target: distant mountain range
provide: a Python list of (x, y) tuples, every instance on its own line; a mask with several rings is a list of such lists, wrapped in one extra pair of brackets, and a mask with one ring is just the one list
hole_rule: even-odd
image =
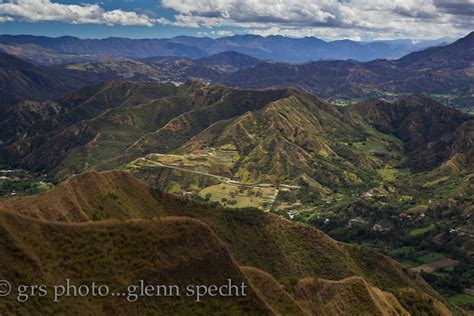
[[(1, 62), (0, 69), (4, 74), (0, 79), (4, 102), (8, 99), (17, 100), (19, 96), (36, 99), (55, 97), (88, 84), (110, 79), (140, 80), (170, 82), (181, 84), (189, 79), (198, 79), (213, 83), (220, 83), (230, 87), (249, 88), (262, 88), (294, 86), (340, 104), (348, 104), (372, 97), (381, 97), (391, 99), (410, 93), (426, 93), (440, 102), (469, 111), (473, 111), (473, 81), (474, 32), (450, 45), (429, 48), (425, 50), (411, 53), (397, 60), (382, 59), (366, 62), (359, 62), (352, 60), (319, 61), (295, 64), (264, 61), (251, 56), (232, 51), (227, 51), (196, 59), (176, 56), (158, 56), (135, 59), (102, 55), (99, 62), (86, 61), (64, 65), (32, 65), (23, 60), (5, 54), (0, 54)], [(95, 51), (92, 46), (88, 52)]]
[(134, 59), (159, 56), (175, 56), (193, 58), (199, 58), (227, 51), (234, 51), (261, 59), (267, 59), (284, 62), (301, 62), (334, 59), (367, 61), (381, 58), (388, 59), (399, 58), (411, 52), (438, 45), (449, 43), (450, 39), (444, 39), (425, 41), (415, 43), (409, 40), (378, 41), (370, 42), (358, 42), (349, 40), (325, 41), (314, 37), (292, 38), (277, 36), (238, 35), (214, 39), (180, 36), (168, 39), (136, 39), (118, 38), (96, 39), (81, 39), (69, 36), (55, 38), (25, 35), (0, 35), (0, 49), (33, 62), (46, 64), (97, 61), (109, 55)]
[(472, 111), (474, 106), (474, 31), (468, 35), (449, 45), (431, 48), (419, 52), (415, 52), (397, 60), (376, 60), (364, 63), (353, 61), (324, 61), (301, 64), (269, 63), (260, 63), (254, 67), (243, 69), (237, 72), (221, 77), (219, 81), (229, 86), (247, 88), (261, 88), (293, 85), (309, 91), (325, 98), (362, 98), (395, 94), (412, 93), (425, 93), (432, 94), (444, 103), (455, 106), (464, 107)]
[(35, 65), (7, 54), (0, 52), (0, 104), (13, 103), (26, 99), (46, 99), (60, 96), (66, 93), (77, 89), (85, 85), (97, 83), (107, 78), (100, 74), (95, 74), (88, 72), (66, 69), (62, 67), (47, 67), (39, 65)]

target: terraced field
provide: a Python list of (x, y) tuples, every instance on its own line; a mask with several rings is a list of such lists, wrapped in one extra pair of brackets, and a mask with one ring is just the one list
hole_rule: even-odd
[(452, 267), (457, 263), (456, 261), (449, 258), (445, 258), (438, 260), (412, 268), (413, 271), (420, 272), (422, 271), (427, 272), (434, 272), (442, 268), (447, 268)]
[[(224, 206), (236, 208), (245, 208), (254, 207), (268, 212), (272, 207), (279, 193), (279, 188), (270, 184), (246, 184), (224, 176), (226, 173), (222, 171), (231, 168), (239, 158), (239, 154), (232, 145), (226, 145), (216, 149), (211, 148), (204, 150), (195, 151), (189, 154), (177, 155), (179, 154), (150, 154), (145, 157), (136, 160), (129, 164), (129, 167), (133, 169), (148, 168), (167, 168), (179, 171), (217, 179), (221, 183), (214, 185), (208, 186), (201, 188), (196, 192), (190, 191), (185, 191), (181, 192), (186, 194), (195, 193), (202, 198), (211, 201), (216, 202)], [(282, 185), (282, 190), (287, 191), (300, 188), (298, 186)], [(176, 193), (180, 193), (181, 187), (180, 183), (176, 183), (172, 192)]]
[(202, 198), (207, 198), (212, 201), (217, 202), (225, 206), (239, 208), (244, 208), (253, 207), (269, 211), (279, 193), (278, 189), (272, 186), (265, 187), (237, 184), (220, 184), (204, 188), (199, 194)]

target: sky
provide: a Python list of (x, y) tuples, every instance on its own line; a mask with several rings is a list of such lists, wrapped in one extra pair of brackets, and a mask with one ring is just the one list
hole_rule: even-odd
[(342, 39), (363, 40), (411, 39), (419, 40), (462, 37), (474, 30), (474, 0), (285, 0), (100, 0), (0, 0), (0, 34), (26, 34), (52, 36), (70, 35), (85, 38), (128, 37), (133, 38), (166, 38), (180, 35), (217, 37), (228, 36), (237, 34), (276, 35), (295, 37), (313, 36), (328, 40)]

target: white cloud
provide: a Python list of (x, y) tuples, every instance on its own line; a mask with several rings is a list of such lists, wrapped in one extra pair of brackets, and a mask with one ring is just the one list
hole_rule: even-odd
[(14, 19), (10, 17), (7, 16), (3, 17), (5, 16), (0, 16), (0, 23), (11, 21), (15, 20)]
[(237, 34), (236, 32), (228, 30), (211, 30), (213, 31), (203, 32), (198, 32), (198, 35), (202, 37), (206, 37), (210, 36), (215, 37), (220, 37), (231, 36)]
[(176, 11), (173, 19), (161, 17), (157, 18), (143, 10), (133, 11), (116, 10), (106, 11), (98, 4), (63, 4), (53, 0), (0, 0), (0, 23), (15, 20), (34, 22), (41, 21), (58, 21), (75, 24), (89, 23), (115, 25), (142, 25), (151, 26), (157, 23), (185, 27), (201, 28), (199, 35), (221, 36), (240, 33), (247, 33), (263, 35), (312, 36), (328, 39), (348, 38), (353, 39), (379, 39), (410, 38), (416, 40), (445, 37), (459, 37), (473, 30), (474, 0), (308, 0), (304, 1), (298, 0), (161, 0), (161, 6)]
[(118, 10), (106, 11), (97, 4), (83, 4), (77, 5), (56, 3), (49, 0), (12, 0), (8, 2), (4, 2), (0, 0), (0, 22), (15, 20), (20, 20), (32, 22), (45, 21), (57, 21), (74, 24), (81, 24), (90, 23), (94, 24), (123, 25), (141, 25), (152, 26), (155, 21), (146, 15), (128, 11)]
[(388, 1), (360, 0), (278, 0), (162, 0), (162, 6), (176, 11), (175, 20), (171, 21), (162, 19), (160, 23), (171, 24), (180, 26), (212, 28), (226, 26), (244, 28), (249, 33), (264, 35), (276, 34), (294, 36), (317, 36), (325, 38), (339, 38), (343, 37), (355, 39), (369, 37), (383, 39), (406, 37), (405, 38), (421, 39), (464, 35), (474, 28), (472, 17), (465, 12), (472, 12), (474, 7), (474, 0), (392, 0)]

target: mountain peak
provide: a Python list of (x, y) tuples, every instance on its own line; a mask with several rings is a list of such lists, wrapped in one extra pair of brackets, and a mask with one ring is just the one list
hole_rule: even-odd
[(471, 32), (463, 38), (459, 39), (461, 40), (465, 39), (474, 40), (474, 31)]
[(252, 67), (261, 62), (261, 60), (257, 58), (248, 55), (233, 51), (226, 51), (219, 53), (196, 60), (199, 65), (209, 66), (216, 71), (223, 73), (234, 72), (243, 69), (247, 68)]
[(452, 46), (452, 47), (456, 47), (459, 49), (463, 49), (472, 50), (474, 47), (474, 31), (472, 32), (471, 32), (464, 37), (461, 38), (457, 40), (450, 45), (447, 45), (447, 47)]
[(401, 98), (400, 101), (403, 101), (408, 102), (413, 105), (428, 104), (434, 104), (439, 105), (439, 103), (434, 100), (427, 95), (423, 93), (415, 93)]

